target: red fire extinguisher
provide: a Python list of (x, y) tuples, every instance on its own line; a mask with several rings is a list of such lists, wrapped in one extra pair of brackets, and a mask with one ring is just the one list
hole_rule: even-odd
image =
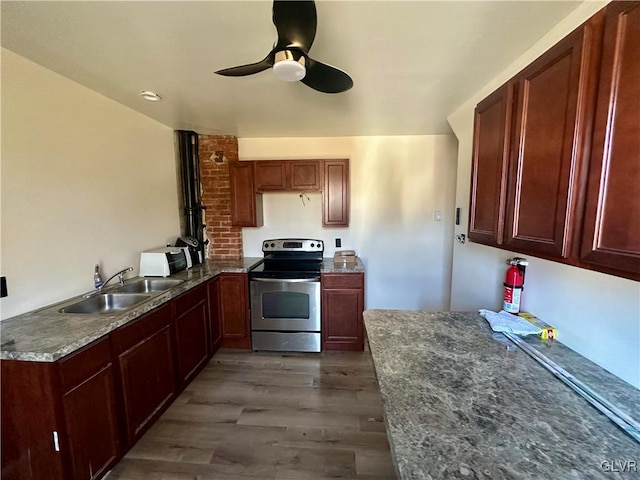
[(524, 282), (525, 270), (528, 263), (525, 258), (515, 257), (506, 261), (509, 266), (507, 270), (504, 285), (503, 310), (510, 313), (515, 314), (519, 313), (521, 298)]

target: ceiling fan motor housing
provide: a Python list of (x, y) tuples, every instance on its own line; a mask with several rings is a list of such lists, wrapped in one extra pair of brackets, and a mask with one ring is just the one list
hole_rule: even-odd
[(301, 52), (292, 50), (282, 50), (275, 53), (275, 61), (273, 67), (273, 74), (280, 80), (289, 82), (300, 81), (306, 76), (305, 57)]

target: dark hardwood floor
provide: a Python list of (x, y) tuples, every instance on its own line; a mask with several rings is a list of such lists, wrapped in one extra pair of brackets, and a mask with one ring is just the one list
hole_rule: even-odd
[(294, 354), (256, 353), (221, 350), (160, 419), (108, 475), (108, 480), (191, 480), (282, 479), (303, 480), (342, 479), (365, 480), (395, 479), (384, 425), (381, 401), (369, 352), (328, 352), (320, 354)]

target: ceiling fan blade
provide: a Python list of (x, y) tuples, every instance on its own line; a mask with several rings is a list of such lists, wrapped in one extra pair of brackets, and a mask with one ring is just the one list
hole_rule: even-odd
[(325, 93), (338, 93), (346, 91), (353, 87), (353, 81), (347, 73), (335, 67), (319, 62), (307, 57), (306, 74), (301, 82), (313, 89)]
[(274, 62), (273, 59), (273, 52), (270, 52), (264, 59), (259, 62), (254, 63), (235, 67), (228, 68), (216, 71), (215, 73), (220, 75), (227, 76), (245, 76), (261, 72), (268, 69), (272, 67)]
[(276, 27), (278, 34), (278, 40), (275, 49), (280, 50), (292, 46), (297, 47), (307, 53), (311, 46), (315, 37), (317, 26), (317, 15), (314, 1), (300, 1), (274, 0), (273, 7), (273, 22)]

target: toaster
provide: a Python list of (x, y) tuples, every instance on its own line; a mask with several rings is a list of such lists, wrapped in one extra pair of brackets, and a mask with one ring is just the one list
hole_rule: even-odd
[(184, 249), (179, 247), (165, 247), (141, 252), (140, 263), (139, 276), (144, 277), (165, 277), (186, 269), (187, 267), (187, 261)]

